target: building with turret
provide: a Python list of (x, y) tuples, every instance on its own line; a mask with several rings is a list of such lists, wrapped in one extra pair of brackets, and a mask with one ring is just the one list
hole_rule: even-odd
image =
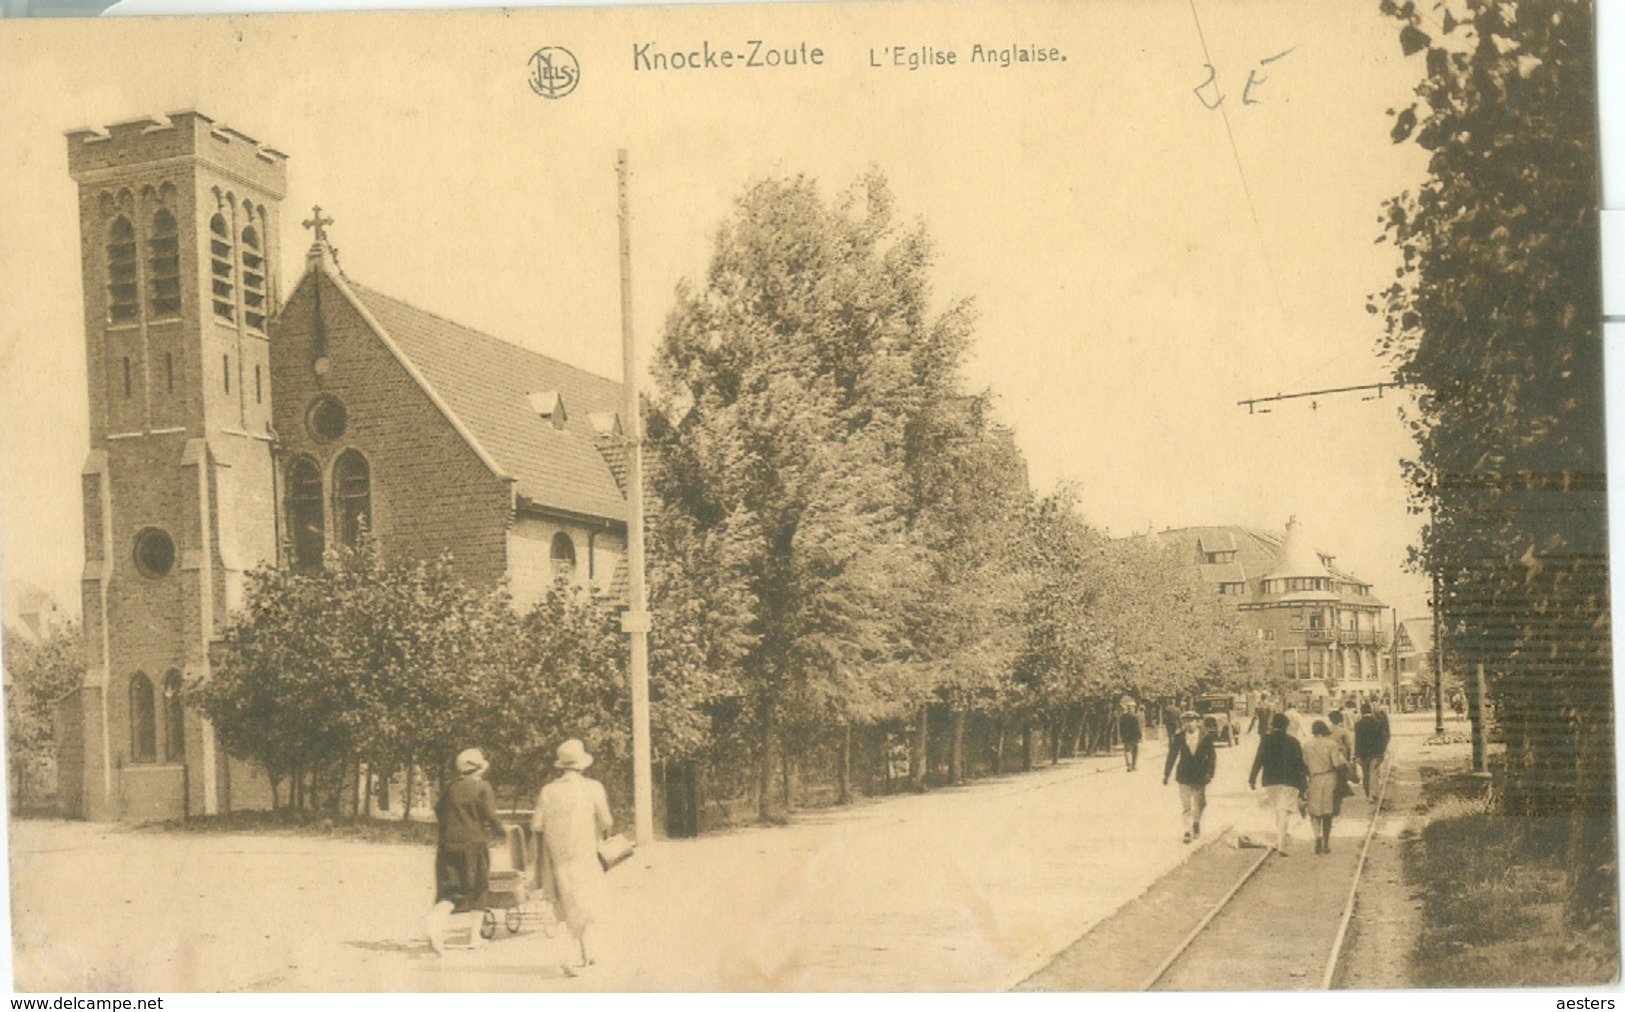
[(1315, 697), (1378, 694), (1393, 687), (1392, 631), (1385, 604), (1374, 595), (1372, 584), (1336, 566), (1334, 556), (1314, 547), (1295, 520), (1289, 520), (1283, 533), (1233, 526), (1179, 528), (1160, 532), (1159, 539), (1183, 561), (1200, 570), (1203, 580), (1235, 606), (1238, 618), (1271, 651), (1273, 674), (1290, 689)]
[(451, 556), (458, 575), (478, 586), (508, 585), (522, 608), (560, 579), (605, 594), (624, 586), (625, 504), (620, 384), (450, 322), (350, 279), (337, 265), (320, 209), (302, 224), (312, 232), (303, 272), (285, 299), (279, 276), (288, 155), (199, 113), (184, 112), (67, 133), (70, 175), (78, 185), (90, 438), (82, 482), (86, 538), (82, 590), (88, 670), (82, 685), (59, 706), (60, 796), (66, 813), (97, 819), (158, 819), (269, 805), (265, 777), (217, 749), (208, 723), (183, 705), (182, 686), (210, 675), (211, 649), (243, 597), (246, 571), (263, 565), (322, 566), (327, 552), (371, 531), (386, 558)]

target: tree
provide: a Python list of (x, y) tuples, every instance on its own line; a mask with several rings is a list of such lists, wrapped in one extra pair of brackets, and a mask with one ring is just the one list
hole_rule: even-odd
[[(957, 783), (965, 777), (965, 735), (968, 718), (975, 714), (998, 718), (1022, 641), (1020, 623), (1027, 572), (1022, 566), (1021, 535), (1032, 501), (1025, 464), (1010, 432), (991, 422), (991, 396), (955, 396), (949, 374), (934, 383), (940, 395), (924, 403), (910, 426), (906, 464), (909, 529), (922, 555), (926, 585), (911, 599), (905, 613), (909, 659), (921, 701), (939, 700), (948, 707), (952, 722), (948, 779)], [(915, 771), (923, 787), (925, 753), (923, 736), (917, 736)], [(918, 728), (928, 725), (922, 715)]]
[(906, 636), (899, 616), (921, 584), (919, 545), (908, 536), (903, 465), (911, 422), (937, 393), (933, 382), (963, 348), (967, 324), (962, 306), (932, 317), (929, 307), (930, 246), (922, 228), (900, 228), (884, 181), (875, 173), (828, 206), (808, 178), (765, 181), (751, 187), (737, 200), (735, 216), (720, 228), (703, 290), (682, 284), (657, 358), (658, 416), (650, 421), (658, 545), (699, 567), (689, 581), (722, 606), (715, 631), (697, 651), (731, 661), (725, 677), (738, 688), (742, 724), (755, 752), (759, 813), (768, 816), (772, 759), (781, 759), (788, 796), (788, 753), (830, 727), (878, 719), (913, 697), (902, 667)]
[(13, 774), (13, 811), (50, 782), (57, 758), (53, 710), (58, 699), (81, 684), (85, 669), (82, 638), (77, 623), (48, 630), (39, 639), (28, 635), (21, 629), (6, 628), (3, 635), (6, 718), (7, 763)]
[[(297, 807), (336, 810), (347, 773), (363, 763), (368, 770), (446, 773), (456, 752), (475, 744), (484, 750), (503, 786), (520, 798), (539, 787), (560, 741), (576, 737), (610, 763), (629, 759), (630, 705), (626, 676), (626, 644), (609, 603), (559, 583), (526, 616), (517, 615), (505, 590), (473, 588), (454, 577), (450, 558), (386, 562), (368, 538), (358, 548), (330, 553), (320, 570), (268, 568), (250, 572), (244, 606), (226, 627), (212, 679), (192, 687), (189, 698), (209, 717), (226, 752), (261, 763), (275, 783), (290, 778), (289, 803)], [(654, 680), (656, 726), (667, 744), (694, 732), (686, 698), (665, 677)], [(325, 797), (317, 773), (326, 775)]]
[(1414, 560), (1437, 581), (1437, 636), (1445, 651), (1468, 670), (1484, 664), (1507, 738), (1506, 810), (1512, 815), (1562, 817), (1573, 877), (1569, 907), (1576, 917), (1611, 918), (1617, 889), (1609, 599), (1607, 582), (1593, 45), (1590, 5), (1573, 0), (1477, 0), (1424, 13), (1413, 4), (1385, 0), (1382, 9), (1401, 24), (1399, 40), (1406, 55), (1425, 52), (1426, 70), (1415, 104), (1395, 114), (1394, 142), (1413, 141), (1432, 153), (1425, 183), (1387, 203), (1384, 239), (1393, 239), (1402, 258), (1395, 280), (1368, 308), (1386, 315), (1383, 348), (1394, 356), (1399, 378), (1426, 391), (1409, 420), (1418, 454), (1406, 467), (1416, 489), (1412, 506), (1430, 518)]

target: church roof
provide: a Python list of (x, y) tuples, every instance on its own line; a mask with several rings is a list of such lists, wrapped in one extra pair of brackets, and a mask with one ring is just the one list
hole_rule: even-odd
[[(444, 319), (344, 278), (338, 282), (349, 289), (467, 433), (515, 485), (515, 494), (539, 506), (587, 516), (625, 520), (627, 507), (618, 480), (599, 445), (606, 440), (593, 426), (592, 413), (613, 413), (621, 409), (622, 384)], [(551, 394), (563, 408), (563, 423), (539, 414), (532, 395)]]

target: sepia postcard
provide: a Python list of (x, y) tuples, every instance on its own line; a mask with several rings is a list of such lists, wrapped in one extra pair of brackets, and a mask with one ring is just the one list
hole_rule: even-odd
[(1618, 987), (1619, 945), (1593, 11), (1576, 0), (1089, 0), (898, 2), (0, 19), (0, 180), (0, 535), (12, 987), (18, 992), (1116, 992)]

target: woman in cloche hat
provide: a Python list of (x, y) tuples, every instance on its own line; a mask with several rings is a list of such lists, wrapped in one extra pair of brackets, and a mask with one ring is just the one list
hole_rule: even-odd
[(603, 869), (598, 858), (598, 843), (614, 824), (603, 785), (582, 775), (594, 760), (579, 739), (570, 739), (559, 746), (555, 766), (562, 773), (540, 790), (531, 827), (541, 838), (541, 886), (569, 928), (579, 949), (580, 964), (566, 963), (564, 972), (574, 975), (595, 963), (595, 954), (590, 942), (594, 925), (600, 920), (603, 903)]
[[(435, 808), (439, 827), (436, 866), (436, 900), (428, 918), (427, 930), (430, 944), (438, 954), (444, 951), (444, 935), (451, 915), (469, 912), (487, 890), (490, 863), (489, 837), (507, 832), (497, 815), (494, 789), (482, 778), (489, 765), (479, 748), (463, 750), (456, 758), (457, 778), (441, 793)], [(470, 948), (482, 942), (476, 922), (470, 930)]]

